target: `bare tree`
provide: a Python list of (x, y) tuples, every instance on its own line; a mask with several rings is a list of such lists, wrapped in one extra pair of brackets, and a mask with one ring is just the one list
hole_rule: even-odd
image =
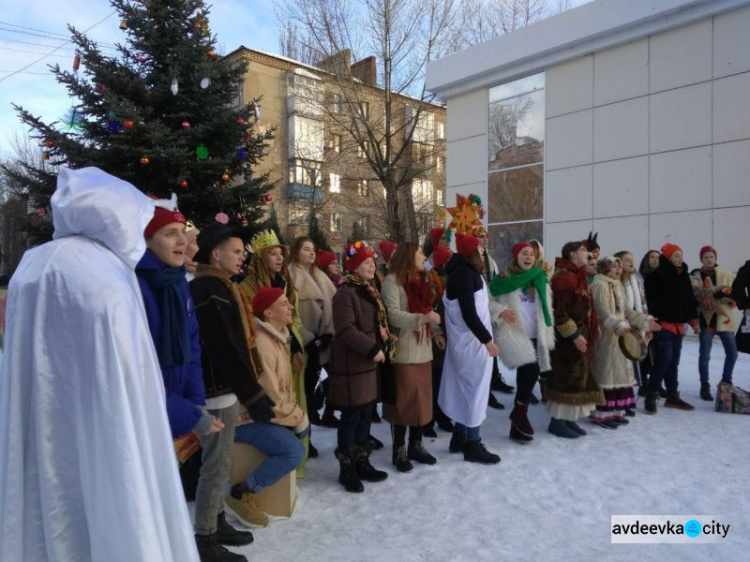
[(323, 105), (326, 118), (332, 129), (344, 133), (358, 148), (372, 178), (382, 184), (385, 196), (385, 213), (388, 235), (393, 240), (417, 240), (417, 223), (412, 192), (413, 182), (429, 172), (427, 162), (435, 159), (415, 157), (415, 144), (435, 147), (434, 131), (428, 131), (429, 123), (434, 127), (434, 98), (424, 87), (426, 64), (454, 50), (453, 33), (457, 12), (453, 0), (366, 0), (356, 3), (339, 0), (289, 0), (277, 6), (283, 27), (296, 28), (295, 40), (300, 47), (316, 54), (316, 66), (329, 72), (328, 91)]

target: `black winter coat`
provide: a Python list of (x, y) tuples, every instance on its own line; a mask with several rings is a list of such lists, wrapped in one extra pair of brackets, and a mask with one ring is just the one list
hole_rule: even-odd
[[(750, 309), (750, 261), (747, 261), (739, 270), (736, 278), (732, 286), (732, 291), (731, 296), (735, 301), (740, 310), (745, 310)], [(743, 329), (747, 321), (747, 316), (745, 315), (736, 336), (738, 350), (744, 353), (750, 353), (750, 333), (744, 333)]]
[(458, 299), (459, 305), (464, 322), (481, 343), (486, 344), (492, 340), (492, 336), (483, 324), (476, 311), (474, 293), (482, 289), (484, 282), (482, 277), (463, 256), (455, 253), (446, 265), (447, 280), (446, 285), (446, 297), (450, 300)]
[(686, 323), (698, 319), (697, 302), (693, 290), (687, 264), (684, 262), (680, 271), (668, 260), (662, 254), (658, 268), (645, 278), (645, 285), (649, 314), (653, 315), (657, 320), (676, 323)]

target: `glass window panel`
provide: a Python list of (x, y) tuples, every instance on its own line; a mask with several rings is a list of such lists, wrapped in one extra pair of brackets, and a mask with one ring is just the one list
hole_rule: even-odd
[(532, 75), (490, 88), (489, 93), (489, 102), (491, 103), (521, 94), (544, 89), (545, 85), (545, 74), (543, 72)]
[(489, 145), (489, 169), (494, 170), (534, 163), (543, 161), (545, 121), (544, 92), (540, 91), (489, 105), (488, 141)]
[(543, 221), (528, 222), (504, 225), (490, 225), (488, 246), (490, 253), (497, 263), (499, 272), (504, 272), (510, 262), (512, 246), (518, 242), (534, 239), (538, 240), (543, 243)]
[(543, 219), (543, 165), (538, 165), (502, 172), (497, 172), (489, 175), (489, 223), (495, 223)]

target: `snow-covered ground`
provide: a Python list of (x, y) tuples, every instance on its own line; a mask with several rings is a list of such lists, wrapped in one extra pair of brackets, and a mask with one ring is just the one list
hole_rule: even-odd
[[(268, 528), (254, 530), (255, 543), (237, 551), (256, 561), (415, 561), (536, 560), (585, 561), (744, 560), (750, 547), (750, 416), (714, 413), (714, 404), (698, 399), (697, 340), (685, 340), (680, 371), (681, 396), (697, 407), (692, 413), (659, 407), (658, 416), (643, 415), (641, 399), (631, 424), (613, 431), (582, 423), (590, 435), (573, 441), (558, 438), (546, 432), (549, 418), (543, 405), (531, 406), (530, 415), (537, 438), (526, 447), (508, 440), (510, 395), (496, 394), (506, 407), (503, 411), (490, 410), (481, 432), (488, 449), (501, 455), (500, 465), (484, 466), (462, 461), (462, 456), (448, 454), (449, 434), (439, 431), (438, 439), (427, 439), (425, 445), (439, 460), (435, 466), (416, 465), (412, 473), (398, 474), (390, 461), (390, 433), (388, 423), (373, 424), (373, 432), (387, 447), (372, 454), (372, 464), (390, 473), (385, 483), (365, 484), (364, 494), (347, 494), (337, 482), (338, 466), (334, 456), (336, 430), (315, 428), (312, 439), (322, 455), (306, 464), (306, 477), (298, 482), (299, 496), (293, 518), (274, 520)], [(610, 516), (619, 514), (658, 515), (717, 515), (732, 528), (721, 544), (610, 544)], [(733, 381), (741, 387), (750, 388), (750, 356), (740, 354)], [(712, 386), (719, 381), (724, 354), (717, 338), (711, 364)], [(514, 373), (504, 373), (507, 381), (514, 385)]]

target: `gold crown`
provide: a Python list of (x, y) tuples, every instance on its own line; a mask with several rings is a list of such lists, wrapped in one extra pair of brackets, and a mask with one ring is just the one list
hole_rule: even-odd
[(270, 229), (266, 231), (262, 231), (254, 236), (251, 241), (251, 245), (255, 253), (258, 253), (265, 249), (281, 245), (276, 233)]

